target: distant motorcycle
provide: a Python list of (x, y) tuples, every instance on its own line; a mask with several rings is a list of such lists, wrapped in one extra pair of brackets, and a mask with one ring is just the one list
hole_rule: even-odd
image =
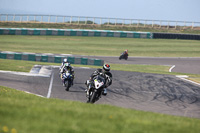
[(123, 59), (127, 60), (128, 58), (128, 54), (123, 52), (123, 54), (122, 52), (119, 58), (119, 60)]
[(69, 71), (66, 71), (62, 76), (62, 82), (64, 87), (66, 87), (66, 91), (69, 91), (69, 89), (72, 85), (73, 76), (72, 75)]
[(102, 76), (98, 75), (95, 77), (94, 77), (92, 83), (88, 86), (89, 90), (89, 95), (86, 97), (88, 97), (88, 101), (86, 102), (90, 103), (94, 103), (99, 100), (100, 97), (101, 99), (101, 96), (104, 90), (105, 86), (105, 80)]

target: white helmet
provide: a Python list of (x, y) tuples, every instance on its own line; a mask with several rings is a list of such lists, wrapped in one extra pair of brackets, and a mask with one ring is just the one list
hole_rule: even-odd
[(67, 58), (66, 58), (62, 61), (65, 63), (67, 63)]
[(104, 64), (103, 67), (104, 70), (106, 71), (110, 71), (110, 65), (108, 64)]

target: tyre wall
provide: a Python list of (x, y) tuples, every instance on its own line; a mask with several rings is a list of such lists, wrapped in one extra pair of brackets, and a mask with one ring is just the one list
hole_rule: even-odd
[(77, 36), (104, 37), (116, 37), (131, 38), (135, 38), (160, 39), (179, 39), (196, 40), (200, 40), (200, 35), (190, 34), (185, 34), (167, 33), (159, 33), (141, 32), (125, 31), (121, 31), (103, 30), (91, 30), (73, 29), (48, 29), (36, 28), (38, 29), (32, 28), (0, 28), (0, 35), (45, 35), (64, 36)]
[(64, 58), (67, 58), (69, 63), (74, 64), (89, 65), (102, 66), (104, 64), (104, 60), (97, 59), (85, 58), (69, 56), (56, 55), (50, 54), (43, 54), (27, 53), (19, 53), (3, 51), (0, 51), (0, 59), (6, 59), (19, 60), (34, 61), (43, 62), (60, 63), (62, 62)]
[(0, 35), (48, 35), (65, 36), (85, 36), (102, 37), (115, 37), (132, 38), (148, 38), (148, 39), (152, 38), (152, 33), (148, 32), (142, 32), (124, 31), (120, 31), (102, 30), (91, 30), (73, 29), (42, 29), (24, 28), (0, 28)]

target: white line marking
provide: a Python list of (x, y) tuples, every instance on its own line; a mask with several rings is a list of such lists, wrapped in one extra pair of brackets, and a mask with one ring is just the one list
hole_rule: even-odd
[(176, 77), (183, 78), (188, 78), (188, 76), (186, 75), (176, 75)]
[(86, 67), (79, 67), (78, 68), (86, 69), (90, 69), (92, 68)]
[(175, 76), (183, 80), (190, 82), (199, 86), (200, 86), (200, 83), (195, 82), (191, 80), (185, 78), (185, 77)]
[(175, 69), (175, 65), (173, 65), (169, 70), (170, 73), (174, 67)]
[(48, 98), (50, 98), (52, 87), (53, 80), (54, 76), (54, 73), (52, 73), (51, 79), (48, 92), (47, 97)]
[(26, 91), (23, 91), (26, 93), (35, 95), (41, 97), (46, 98), (44, 96), (36, 94)]
[(22, 72), (8, 71), (4, 71), (0, 70), (0, 73), (6, 73), (18, 75), (29, 76), (33, 76), (46, 77), (51, 77), (49, 75), (39, 74), (30, 73)]

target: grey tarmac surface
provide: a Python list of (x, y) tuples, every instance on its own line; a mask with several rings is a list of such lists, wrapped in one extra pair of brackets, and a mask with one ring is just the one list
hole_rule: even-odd
[(92, 58), (101, 59), (108, 63), (117, 64), (136, 64), (153, 65), (164, 65), (171, 66), (175, 65), (175, 66), (172, 70), (172, 72), (188, 73), (191, 74), (200, 74), (200, 57), (130, 57), (129, 55), (128, 60), (119, 60), (119, 57), (115, 57), (97, 56), (88, 56), (72, 55), (76, 57), (81, 57)]
[[(184, 81), (174, 76), (166, 75), (152, 74), (133, 72), (128, 72), (116, 71), (112, 71), (113, 77), (113, 83), (108, 89), (108, 95), (103, 97), (98, 101), (94, 104), (107, 104), (127, 108), (146, 111), (155, 112), (166, 114), (182, 116), (200, 118), (200, 86), (192, 84), (186, 81)], [(68, 93), (62, 85), (61, 81), (58, 75), (58, 68), (54, 68), (52, 72), (54, 75), (50, 96), (50, 98), (57, 98), (67, 100), (71, 100), (75, 101), (86, 102), (87, 99), (85, 95), (85, 86), (84, 82), (88, 79), (90, 75), (95, 69), (81, 68), (74, 68), (75, 72), (75, 78), (74, 85), (70, 89)], [(0, 73), (0, 85), (9, 87), (20, 90), (29, 92), (47, 97), (49, 90), (50, 81), (51, 77), (47, 77), (27, 76), (2, 73)]]

